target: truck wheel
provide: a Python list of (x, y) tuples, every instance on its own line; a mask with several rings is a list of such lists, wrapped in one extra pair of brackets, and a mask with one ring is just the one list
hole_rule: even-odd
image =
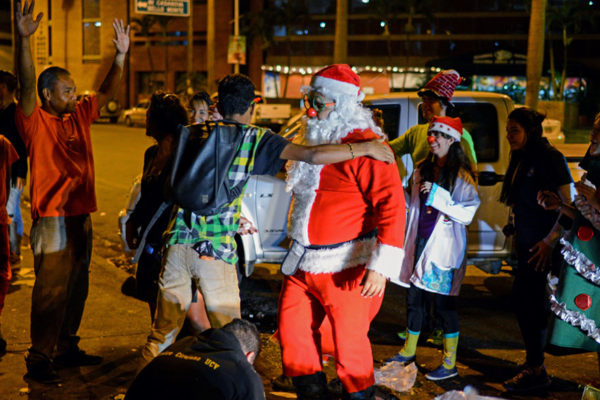
[(133, 126), (133, 122), (132, 122), (130, 117), (128, 115), (125, 119), (125, 121), (126, 125), (130, 127)]
[(110, 123), (114, 124), (118, 122), (118, 117), (110, 117)]

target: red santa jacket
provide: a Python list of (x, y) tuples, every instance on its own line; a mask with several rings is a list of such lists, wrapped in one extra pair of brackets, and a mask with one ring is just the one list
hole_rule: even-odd
[[(405, 219), (406, 213), (403, 189), (396, 164), (389, 164), (366, 157), (360, 157), (348, 161), (322, 166), (316, 166), (303, 163), (298, 164), (296, 173), (302, 173), (302, 185), (293, 186), (294, 195), (290, 214), (288, 230), (289, 235), (304, 246), (338, 245), (323, 249), (308, 249), (299, 268), (309, 273), (333, 273), (362, 264), (390, 278), (397, 278), (404, 254), (403, 248)], [(379, 137), (370, 130), (354, 130), (342, 139), (342, 143), (352, 143), (374, 139)], [(376, 229), (376, 237), (369, 234)]]

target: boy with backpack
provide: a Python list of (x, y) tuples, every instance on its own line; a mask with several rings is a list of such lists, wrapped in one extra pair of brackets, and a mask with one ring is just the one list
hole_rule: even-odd
[[(156, 314), (148, 340), (142, 351), (143, 358), (147, 362), (173, 343), (182, 325), (186, 311), (191, 301), (190, 279), (194, 279), (204, 297), (210, 322), (213, 328), (219, 328), (241, 315), (236, 265), (238, 260), (234, 236), (238, 228), (240, 219), (242, 190), (237, 197), (221, 208), (216, 214), (205, 215), (194, 213), (191, 209), (178, 208), (166, 234), (166, 248), (160, 280)], [(254, 107), (254, 84), (244, 75), (236, 74), (225, 77), (219, 84), (218, 93), (219, 99), (218, 108), (225, 121), (218, 124), (241, 124), (243, 137), (228, 171), (230, 188), (241, 186), (252, 175), (275, 175), (287, 160), (296, 160), (316, 164), (330, 164), (362, 156), (368, 156), (390, 163), (395, 162), (387, 145), (377, 140), (354, 144), (351, 149), (345, 144), (306, 146), (293, 144), (265, 129), (249, 125)]]

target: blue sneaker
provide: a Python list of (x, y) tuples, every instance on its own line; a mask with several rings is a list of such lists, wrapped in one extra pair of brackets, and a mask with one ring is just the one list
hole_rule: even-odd
[(449, 369), (446, 368), (442, 365), (435, 370), (427, 374), (426, 373), (426, 378), (433, 381), (449, 379), (458, 375), (458, 372), (456, 367)]
[(392, 362), (394, 361), (399, 362), (403, 364), (408, 364), (416, 361), (416, 355), (410, 356), (404, 356), (399, 353), (390, 358), (385, 360), (386, 363)]

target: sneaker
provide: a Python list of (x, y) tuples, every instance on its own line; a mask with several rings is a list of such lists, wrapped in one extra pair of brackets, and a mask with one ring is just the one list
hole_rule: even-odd
[(443, 330), (441, 329), (434, 329), (428, 339), (427, 340), (426, 342), (438, 347), (443, 345)]
[(433, 381), (443, 380), (451, 378), (457, 376), (458, 374), (457, 368), (455, 367), (448, 369), (442, 365), (435, 370), (427, 374), (426, 373), (426, 378)]
[(86, 354), (83, 350), (78, 349), (78, 350), (59, 355), (54, 358), (54, 361), (57, 366), (64, 367), (90, 366), (102, 364), (101, 363), (104, 359), (100, 356), (90, 355)]
[(394, 361), (399, 362), (403, 364), (408, 364), (416, 361), (416, 355), (410, 356), (404, 356), (399, 353), (384, 361), (386, 363), (392, 362)]
[(273, 389), (289, 392), (295, 392), (295, 388), (292, 381), (292, 378), (284, 375), (283, 374), (271, 380), (271, 381)]
[(545, 368), (543, 366), (540, 374), (536, 374), (533, 368), (527, 367), (512, 378), (504, 382), (503, 385), (508, 392), (518, 393), (522, 393), (542, 390), (548, 388), (552, 382), (546, 372)]
[(54, 368), (52, 364), (49, 360), (36, 360), (34, 363), (26, 358), (26, 364), (28, 372), (25, 376), (26, 379), (30, 379), (43, 384), (52, 384), (61, 382), (62, 380)]

